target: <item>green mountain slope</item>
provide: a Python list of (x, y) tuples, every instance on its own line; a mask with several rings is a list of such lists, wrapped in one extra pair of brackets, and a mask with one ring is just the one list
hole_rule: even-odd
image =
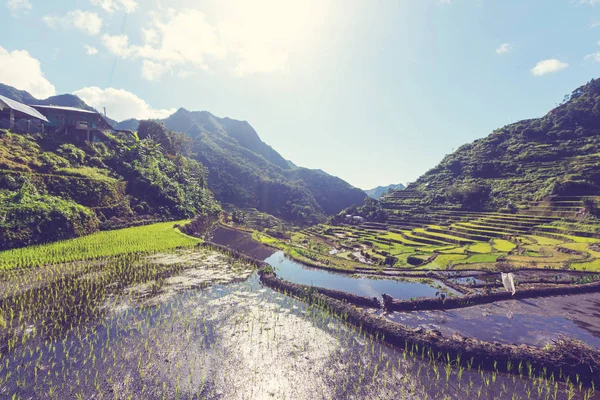
[(402, 184), (389, 184), (391, 185), (383, 186), (378, 186), (372, 189), (366, 190), (365, 191), (365, 192), (368, 196), (373, 198), (378, 199), (384, 194), (390, 190), (404, 190), (405, 186)]
[(427, 205), (446, 204), (457, 204), (466, 209), (478, 209), (497, 210), (503, 207), (526, 206), (549, 196), (587, 196), (600, 194), (600, 79), (595, 79), (574, 91), (567, 100), (541, 118), (521, 121), (498, 129), (486, 137), (464, 145), (451, 154), (409, 186), (406, 191), (396, 193), (387, 199), (400, 203)]
[[(209, 171), (208, 180), (210, 188), (221, 202), (234, 204), (239, 207), (249, 207), (300, 223), (311, 223), (323, 220), (326, 215), (337, 213), (344, 208), (364, 201), (365, 193), (342, 180), (319, 170), (312, 170), (296, 166), (262, 141), (254, 129), (245, 121), (239, 121), (228, 118), (219, 118), (205, 111), (195, 112), (180, 109), (163, 122), (170, 130), (187, 133), (192, 139), (191, 150), (194, 157), (207, 167)], [(136, 128), (133, 119), (117, 124), (118, 128)]]
[[(108, 144), (83, 142), (66, 135), (23, 135), (0, 130), (0, 250), (90, 234), (102, 227), (107, 229), (151, 221), (189, 218), (199, 213), (216, 213), (220, 209), (206, 185), (206, 169), (198, 162), (184, 157), (174, 143), (180, 143), (178, 134), (168, 132), (159, 123), (147, 122), (144, 128), (140, 127), (140, 137), (129, 135), (114, 136)], [(151, 139), (145, 131), (152, 131)]]

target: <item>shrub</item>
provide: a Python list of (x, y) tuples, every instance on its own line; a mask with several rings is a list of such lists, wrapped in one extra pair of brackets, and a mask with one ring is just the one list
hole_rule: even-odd
[(67, 159), (56, 154), (51, 152), (43, 152), (39, 158), (42, 164), (41, 166), (42, 170), (49, 172), (55, 170), (59, 168), (65, 168), (70, 167), (70, 163)]
[(5, 249), (71, 238), (92, 233), (98, 229), (98, 220), (93, 212), (87, 208), (70, 201), (65, 200), (52, 196), (36, 194), (29, 185), (24, 185), (19, 192), (0, 191), (0, 243), (0, 249)]
[(72, 144), (63, 144), (57, 149), (57, 153), (59, 154), (71, 162), (71, 163), (80, 165), (84, 163), (86, 156), (85, 152)]

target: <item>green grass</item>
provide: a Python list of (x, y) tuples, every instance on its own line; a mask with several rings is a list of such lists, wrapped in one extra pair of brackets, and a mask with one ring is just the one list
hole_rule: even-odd
[(416, 269), (447, 269), (449, 264), (453, 264), (466, 259), (467, 257), (466, 255), (456, 254), (440, 254), (431, 262), (422, 266)]
[(95, 259), (133, 253), (150, 253), (170, 250), (179, 247), (189, 247), (200, 243), (200, 239), (185, 235), (173, 227), (177, 223), (181, 224), (187, 221), (168, 222), (111, 231), (98, 232), (88, 236), (42, 245), (9, 250), (0, 252), (0, 270), (29, 267), (37, 267), (45, 265)]
[(490, 253), (493, 251), (492, 247), (489, 243), (479, 242), (469, 246), (468, 250), (471, 252), (484, 254), (485, 253)]
[(281, 248), (285, 247), (285, 246), (281, 240), (275, 238), (260, 232), (256, 231), (252, 234), (253, 241), (254, 240), (259, 243), (276, 247)]
[(468, 246), (464, 246), (460, 247), (457, 247), (452, 249), (444, 250), (440, 250), (440, 253), (451, 254), (464, 254), (467, 252)]
[(470, 264), (471, 263), (491, 263), (496, 262), (497, 258), (501, 255), (497, 254), (474, 254), (476, 255), (471, 255), (468, 259), (464, 260), (464, 263)]
[(531, 239), (541, 245), (557, 245), (563, 243), (563, 241), (557, 239), (541, 236), (540, 236), (529, 235), (525, 237)]
[(458, 240), (467, 243), (471, 243), (476, 241), (473, 241), (473, 240), (447, 234), (429, 231), (424, 228), (416, 228), (413, 232), (424, 233), (428, 235), (427, 239), (428, 238), (433, 238), (434, 240), (445, 241), (449, 240), (452, 241)]
[(494, 248), (498, 251), (504, 252), (508, 252), (514, 249), (516, 246), (515, 244), (507, 240), (503, 239), (493, 239), (492, 242)]
[(600, 239), (596, 238), (582, 237), (583, 236), (564, 235), (560, 234), (559, 236), (572, 240), (577, 243), (596, 243), (600, 242)]

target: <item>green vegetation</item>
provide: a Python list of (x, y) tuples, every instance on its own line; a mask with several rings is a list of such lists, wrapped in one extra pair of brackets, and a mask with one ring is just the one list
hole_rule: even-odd
[(480, 242), (469, 246), (468, 251), (475, 253), (488, 253), (492, 252), (492, 246), (488, 243), (484, 243)]
[(502, 252), (509, 252), (513, 250), (516, 246), (515, 244), (507, 240), (503, 239), (493, 239), (492, 243), (495, 250)]
[[(0, 270), (31, 267), (37, 267), (49, 264), (67, 263), (82, 260), (90, 260), (127, 254), (144, 253), (152, 253), (169, 250), (176, 248), (193, 246), (198, 244), (200, 240), (183, 234), (174, 228), (175, 222), (166, 222), (145, 226), (109, 231), (98, 232), (88, 236), (37, 246), (7, 250), (0, 253)], [(178, 224), (184, 223), (186, 221), (179, 221)]]
[(102, 228), (106, 229), (138, 224), (142, 222), (189, 218), (200, 212), (216, 214), (220, 209), (206, 186), (206, 170), (201, 164), (184, 156), (187, 136), (169, 131), (160, 123), (145, 121), (140, 128), (139, 136), (124, 134), (112, 137), (110, 143), (92, 143), (78, 141), (76, 137), (66, 136), (13, 134), (0, 130), (0, 195), (4, 199), (0, 205), (0, 214), (3, 218), (0, 227), (1, 232), (0, 249), (4, 249), (64, 239), (88, 234)]
[(207, 112), (191, 112), (184, 109), (180, 109), (164, 121), (165, 125), (172, 130), (185, 133), (191, 138), (190, 147), (193, 157), (208, 168), (208, 184), (218, 200), (224, 203), (230, 203), (240, 208), (255, 208), (259, 210), (298, 224), (307, 224), (324, 221), (326, 216), (337, 213), (342, 209), (363, 202), (366, 196), (365, 192), (351, 186), (345, 181), (319, 170), (312, 170), (294, 166), (261, 140), (257, 133), (247, 122), (224, 118), (219, 118)]
[(474, 263), (492, 263), (496, 262), (496, 261), (500, 255), (501, 254), (476, 254), (472, 255), (463, 262), (469, 264)]
[[(445, 157), (438, 166), (434, 167), (407, 189), (418, 189), (422, 195), (421, 202), (428, 204), (457, 204), (466, 209), (485, 209), (493, 211), (503, 208), (512, 213), (519, 207), (525, 207), (550, 195), (563, 196), (586, 196), (600, 193), (600, 170), (598, 161), (600, 157), (600, 138), (597, 134), (596, 122), (600, 115), (600, 79), (595, 79), (575, 90), (566, 101), (541, 118), (522, 121), (498, 129), (487, 137), (462, 146), (455, 152)], [(572, 211), (593, 204), (592, 199), (585, 202), (573, 203)], [(535, 211), (543, 214), (542, 206)], [(566, 204), (560, 206), (567, 210)]]
[(62, 240), (92, 233), (98, 229), (98, 220), (91, 210), (72, 201), (53, 196), (37, 194), (34, 187), (25, 183), (17, 193), (0, 189), (0, 249), (13, 247), (15, 243), (26, 245), (35, 244), (41, 238), (51, 238), (55, 240)]

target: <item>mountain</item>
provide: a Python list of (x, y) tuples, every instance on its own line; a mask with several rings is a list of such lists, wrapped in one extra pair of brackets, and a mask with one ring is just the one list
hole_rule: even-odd
[(425, 205), (454, 204), (466, 209), (497, 210), (504, 207), (526, 206), (551, 196), (587, 196), (600, 194), (600, 79), (595, 79), (577, 89), (558, 106), (540, 118), (519, 121), (496, 130), (486, 137), (462, 146), (453, 153), (448, 155), (436, 166), (423, 175), (403, 192), (393, 194), (390, 198), (400, 199), (404, 202)]
[(373, 198), (378, 199), (384, 194), (390, 190), (404, 190), (405, 186), (402, 184), (389, 184), (391, 185), (383, 186), (378, 186), (375, 188), (363, 191), (368, 195), (368, 196)]
[[(288, 220), (303, 223), (322, 221), (326, 215), (335, 214), (349, 206), (363, 203), (366, 194), (342, 180), (319, 170), (314, 170), (298, 167), (292, 162), (284, 158), (275, 150), (261, 140), (257, 133), (248, 122), (225, 118), (219, 118), (206, 111), (191, 111), (181, 108), (163, 121), (169, 130), (186, 133), (192, 140), (190, 147), (191, 155), (209, 169), (208, 185), (219, 201), (246, 208), (254, 208)], [(128, 120), (117, 124), (118, 129), (137, 129), (136, 120)]]
[(77, 96), (70, 94), (64, 94), (50, 97), (46, 99), (37, 99), (26, 91), (19, 90), (13, 87), (4, 84), (0, 84), (0, 94), (6, 97), (28, 105), (50, 105), (68, 107), (72, 107), (95, 111), (95, 109), (89, 106), (81, 99)]
[[(262, 141), (256, 131), (248, 122), (227, 118), (219, 118), (206, 111), (191, 111), (181, 108), (171, 116), (162, 121), (168, 130), (184, 133), (189, 139), (178, 137), (178, 150), (204, 165), (208, 170), (208, 186), (221, 202), (234, 204), (239, 207), (253, 208), (299, 223), (312, 223), (324, 220), (326, 215), (337, 213), (344, 208), (362, 203), (366, 196), (362, 190), (353, 187), (346, 182), (322, 171), (303, 168), (284, 158), (274, 149)], [(0, 94), (27, 104), (48, 104), (83, 108), (93, 110), (78, 97), (70, 94), (54, 96), (44, 100), (36, 99), (28, 93), (5, 85), (0, 85)], [(137, 130), (141, 121), (130, 119), (119, 123), (111, 120), (116, 129)]]

